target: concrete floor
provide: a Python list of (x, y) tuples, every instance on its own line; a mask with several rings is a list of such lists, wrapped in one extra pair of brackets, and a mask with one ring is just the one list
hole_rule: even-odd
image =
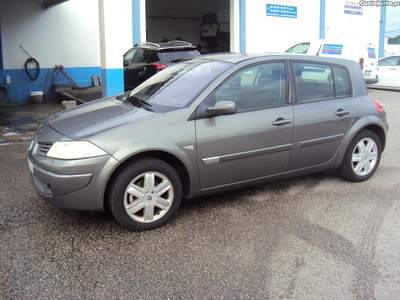
[(53, 115), (62, 110), (62, 107), (57, 106), (50, 104), (26, 104), (28, 105), (8, 106), (0, 106), (0, 144), (28, 140), (32, 138), (36, 131), (42, 123)]
[(191, 200), (184, 201), (172, 222), (161, 228), (145, 232), (128, 232), (107, 213), (93, 214), (62, 210), (49, 205), (38, 197), (31, 186), (25, 152), (29, 141), (11, 142), (0, 146), (0, 299), (400, 299), (400, 162), (399, 158), (400, 140), (400, 92), (370, 91), (371, 96), (382, 102), (387, 111), (390, 127), (387, 146), (376, 174), (367, 182), (355, 184), (342, 180), (335, 171), (321, 173)]

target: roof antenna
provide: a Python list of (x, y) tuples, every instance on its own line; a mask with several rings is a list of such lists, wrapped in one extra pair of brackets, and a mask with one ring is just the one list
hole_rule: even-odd
[(320, 46), (318, 51), (316, 55), (319, 56), (320, 51), (324, 43), (326, 37), (328, 33), (329, 27), (327, 27), (324, 38), (323, 39)]

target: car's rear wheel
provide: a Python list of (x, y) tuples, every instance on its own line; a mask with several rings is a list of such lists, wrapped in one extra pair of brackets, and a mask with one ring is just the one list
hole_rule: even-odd
[(180, 178), (174, 169), (166, 163), (160, 160), (152, 158), (146, 158), (134, 162), (124, 168), (116, 177), (109, 191), (108, 197), (110, 208), (115, 218), (122, 224), (129, 229), (134, 230), (146, 230), (159, 227), (170, 221), (175, 214), (181, 202), (182, 188)]
[(382, 149), (380, 140), (376, 134), (369, 130), (361, 130), (355, 137), (350, 144), (345, 155), (340, 171), (343, 178), (353, 182), (360, 182), (369, 179), (375, 172), (379, 164), (381, 156), (381, 149)]

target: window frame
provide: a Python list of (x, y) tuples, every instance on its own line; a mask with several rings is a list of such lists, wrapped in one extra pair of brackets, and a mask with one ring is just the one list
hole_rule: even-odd
[[(290, 70), (292, 75), (291, 75), (293, 79), (293, 88), (295, 92), (294, 100), (295, 98), (294, 104), (299, 105), (318, 102), (329, 101), (338, 99), (351, 98), (354, 96), (354, 87), (352, 81), (351, 74), (349, 70), (346, 66), (333, 63), (328, 63), (316, 61), (303, 60), (299, 59), (301, 60), (290, 60)], [(293, 63), (299, 63), (318, 64), (322, 65), (329, 66), (331, 70), (334, 93), (334, 96), (330, 98), (324, 99), (319, 99), (302, 102), (299, 102), (298, 97), (298, 93), (295, 73)], [(345, 69), (348, 74), (349, 78), (350, 88), (350, 95), (336, 96), (335, 75), (333, 69), (333, 67), (337, 67)]]
[(290, 88), (291, 80), (289, 79), (290, 73), (288, 60), (282, 59), (277, 60), (270, 60), (259, 62), (253, 63), (242, 67), (231, 74), (220, 83), (207, 97), (205, 101), (209, 101), (212, 99), (216, 100), (215, 94), (224, 84), (236, 75), (246, 69), (249, 69), (261, 65), (272, 63), (284, 63), (286, 78), (286, 92), (285, 103), (282, 105), (273, 106), (269, 107), (252, 109), (241, 111), (236, 112), (236, 114), (263, 110), (270, 109), (291, 105), (294, 103), (290, 103)]

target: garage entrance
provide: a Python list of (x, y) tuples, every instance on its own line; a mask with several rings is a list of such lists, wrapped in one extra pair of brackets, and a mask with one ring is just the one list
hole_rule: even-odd
[(165, 42), (171, 40), (181, 40), (189, 42), (197, 47), (200, 53), (230, 52), (230, 36), (232, 27), (230, 23), (230, 0), (204, 0), (200, 1), (180, 0), (146, 0), (146, 41), (151, 42)]

